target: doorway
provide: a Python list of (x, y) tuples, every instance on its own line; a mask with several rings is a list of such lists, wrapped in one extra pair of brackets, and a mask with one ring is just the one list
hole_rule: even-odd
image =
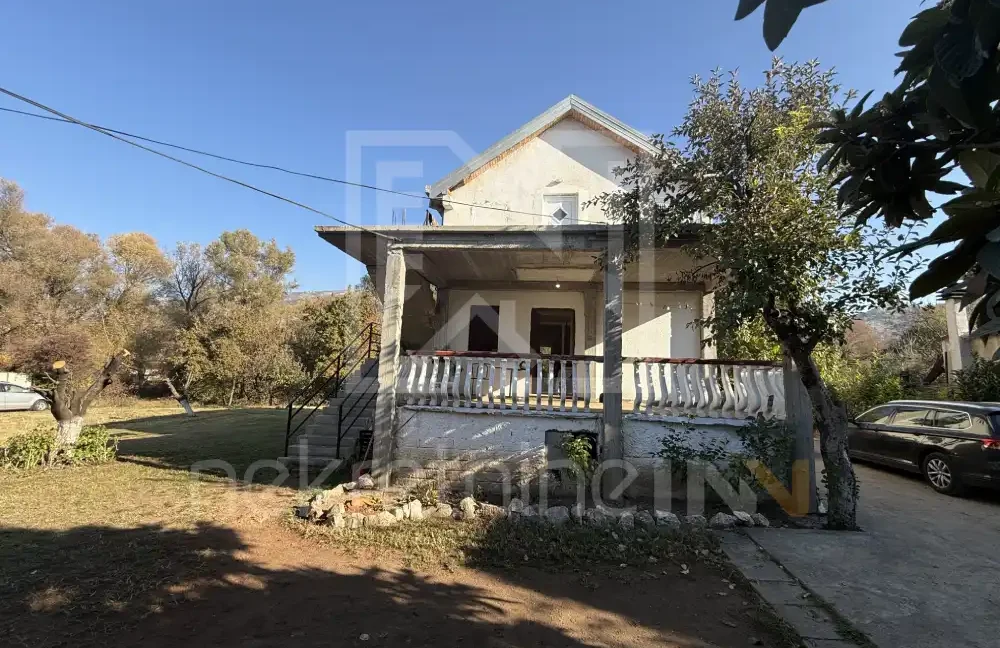
[[(531, 314), (529, 342), (532, 353), (544, 355), (557, 355), (566, 356), (575, 354), (575, 310), (566, 308), (532, 308)], [(548, 376), (550, 360), (532, 361), (531, 374), (532, 394), (548, 394)], [(562, 363), (556, 362), (552, 365), (553, 373), (553, 395), (561, 394), (561, 385)], [(567, 391), (572, 394), (572, 364), (567, 375)], [(538, 362), (542, 362), (542, 386), (537, 385)]]

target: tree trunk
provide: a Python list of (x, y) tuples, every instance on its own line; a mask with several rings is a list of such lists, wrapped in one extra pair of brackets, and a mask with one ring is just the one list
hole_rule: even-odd
[(231, 408), (233, 403), (234, 398), (237, 385), (237, 381), (233, 380), (232, 384), (227, 403), (227, 407)]
[(56, 443), (58, 447), (68, 447), (76, 444), (82, 432), (84, 419), (83, 416), (77, 416), (75, 415), (68, 419), (57, 421)]
[(815, 412), (815, 423), (820, 435), (820, 448), (824, 463), (828, 494), (828, 528), (839, 529), (855, 529), (858, 492), (857, 480), (848, 453), (848, 420), (843, 406), (835, 402), (809, 352), (799, 349), (791, 350), (790, 354), (799, 369), (802, 382), (806, 389)]
[(194, 416), (195, 414), (186, 395), (178, 392), (172, 381), (167, 377), (164, 381), (170, 391), (172, 396), (182, 407), (188, 416)]

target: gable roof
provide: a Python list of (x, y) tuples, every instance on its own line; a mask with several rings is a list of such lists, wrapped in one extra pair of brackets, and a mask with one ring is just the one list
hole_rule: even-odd
[(428, 191), (430, 198), (439, 197), (463, 183), (472, 175), (494, 160), (502, 156), (525, 141), (537, 136), (566, 117), (573, 117), (596, 130), (603, 130), (620, 143), (638, 153), (654, 154), (656, 150), (647, 136), (575, 95), (570, 95), (559, 102), (512, 133), (492, 145), (482, 153), (431, 186)]

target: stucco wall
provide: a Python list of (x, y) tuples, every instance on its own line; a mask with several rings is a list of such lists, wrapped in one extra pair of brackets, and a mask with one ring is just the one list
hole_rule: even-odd
[(516, 487), (536, 480), (547, 465), (546, 432), (554, 431), (598, 434), (601, 419), (596, 415), (571, 417), (540, 414), (525, 415), (516, 411), (457, 411), (446, 408), (423, 408), (401, 407), (398, 414), (394, 459), (401, 464), (394, 472), (405, 486), (420, 480), (443, 480), (454, 488), (473, 491), (477, 486), (487, 491), (499, 491), (504, 481)]
[[(454, 190), (450, 195), (453, 200), (534, 213), (543, 213), (543, 195), (578, 194), (580, 220), (607, 222), (603, 212), (598, 206), (583, 207), (588, 200), (616, 188), (613, 169), (635, 156), (628, 148), (568, 117), (538, 136), (527, 141), (464, 185)], [(548, 224), (548, 219), (523, 214), (452, 204), (444, 216), (444, 225), (531, 225)]]

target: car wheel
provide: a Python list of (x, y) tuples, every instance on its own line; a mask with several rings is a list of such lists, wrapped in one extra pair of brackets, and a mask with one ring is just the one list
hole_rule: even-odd
[(934, 452), (924, 458), (922, 469), (924, 477), (933, 489), (941, 493), (952, 495), (961, 494), (962, 486), (951, 457), (944, 454)]
[(48, 409), (49, 405), (47, 401), (41, 399), (32, 404), (30, 409), (33, 411), (44, 411)]

